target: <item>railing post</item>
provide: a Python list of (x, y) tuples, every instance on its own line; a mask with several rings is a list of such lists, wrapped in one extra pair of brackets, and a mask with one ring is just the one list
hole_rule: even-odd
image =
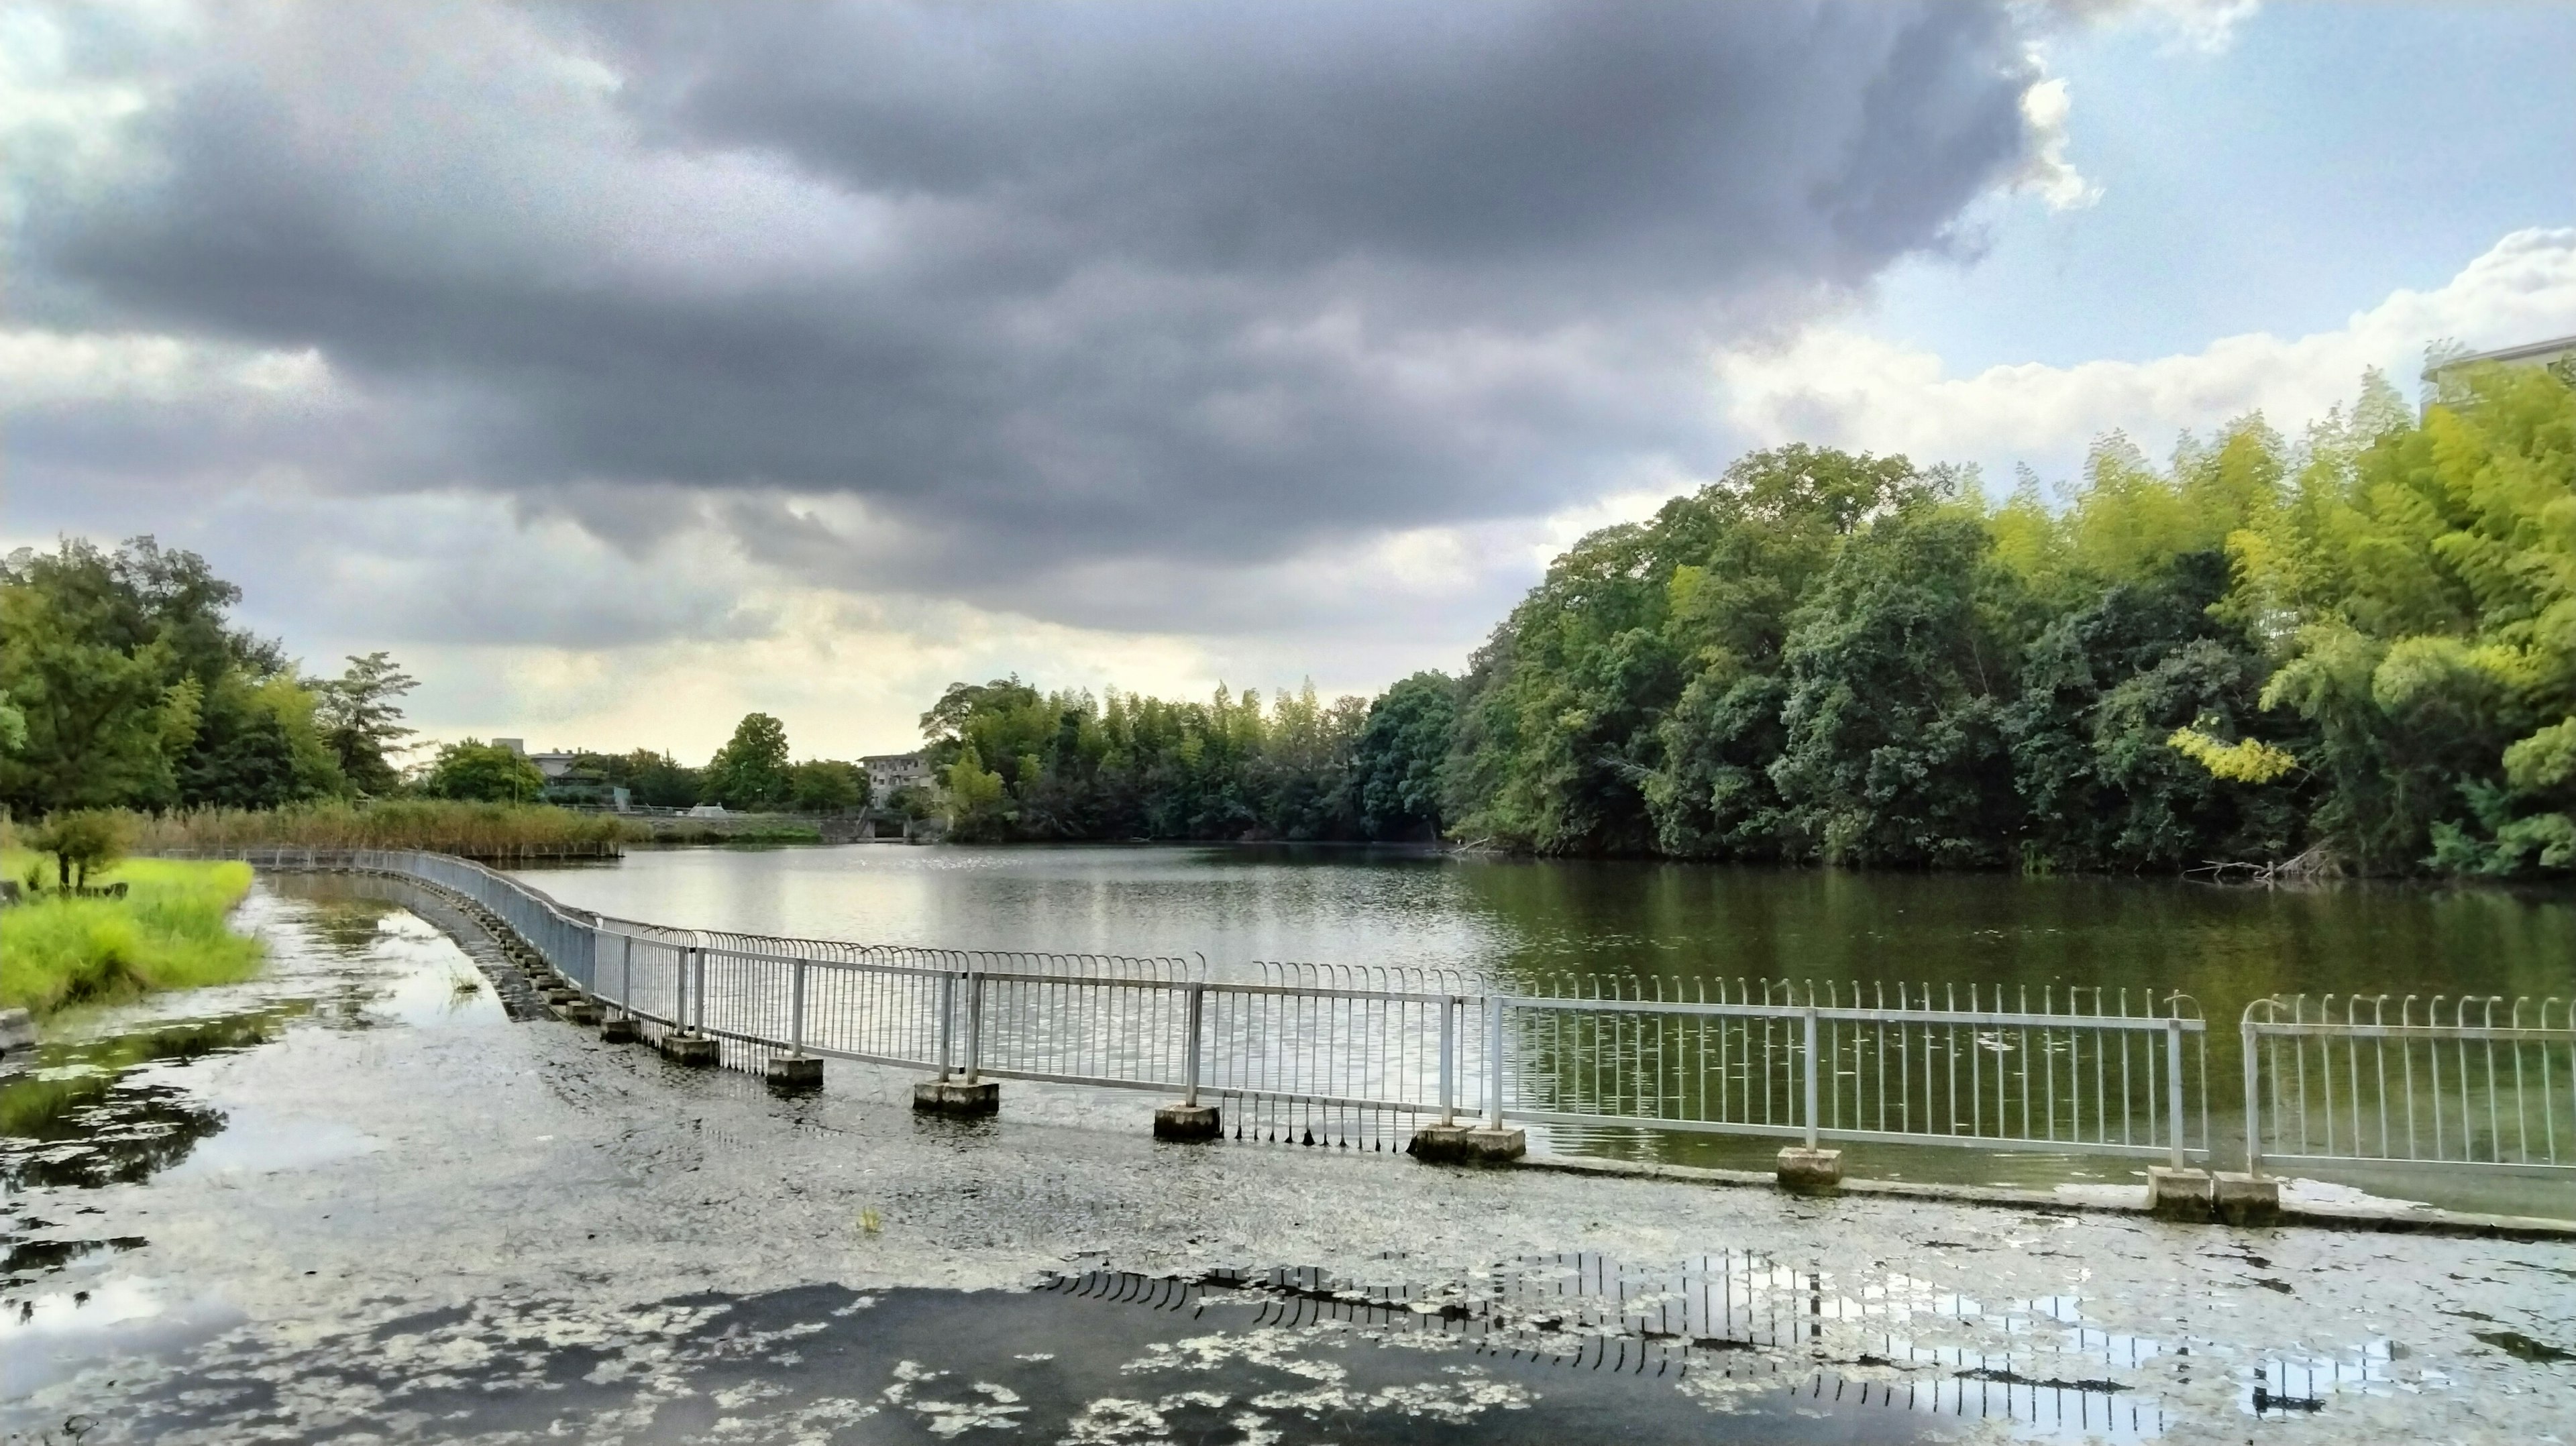
[(631, 1018), (633, 1013), (631, 995), (631, 980), (634, 938), (631, 934), (621, 935), (622, 940), (619, 1003), (621, 1010)]
[(675, 952), (675, 1002), (671, 1025), (676, 1030), (688, 1029), (690, 994), (690, 962), (694, 949), (690, 946), (681, 946)]
[(800, 956), (792, 961), (791, 986), (791, 1053), (801, 1057), (804, 1052), (806, 998), (807, 990), (807, 962)]
[(2260, 1095), (2257, 1028), (2250, 1006), (2241, 1025), (2245, 1101), (2246, 1155), (2246, 1174), (2257, 1178), (2262, 1174), (2260, 1143)]
[(1804, 1010), (1804, 1052), (1803, 1075), (1805, 1146), (1810, 1151), (1817, 1150), (1819, 1143), (1818, 1109), (1819, 1105), (1819, 1018), (1817, 1009), (1810, 1003)]
[(946, 1080), (952, 1076), (954, 1020), (954, 997), (957, 974), (951, 971), (941, 974), (939, 996), (939, 1010), (940, 1016), (938, 1070), (940, 1080)]
[(1489, 1075), (1487, 1110), (1487, 1128), (1499, 1130), (1503, 1127), (1504, 1069), (1504, 1022), (1505, 1000), (1501, 994), (1488, 995), (1488, 1053)]
[(693, 1027), (699, 1034), (704, 1032), (707, 1001), (706, 978), (707, 974), (706, 951), (702, 946), (692, 950), (695, 976), (692, 994), (693, 1013)]
[(1463, 1002), (1462, 997), (1453, 995), (1442, 1000), (1440, 1020), (1441, 1030), (1439, 1072), (1440, 1123), (1445, 1126), (1455, 1122), (1456, 1015)]
[(976, 1082), (980, 1065), (980, 1020), (984, 981), (981, 971), (969, 971), (968, 979), (966, 1038), (965, 1081), (970, 1085)]
[(1194, 982), (1188, 986), (1186, 1009), (1185, 1089), (1183, 1104), (1193, 1107), (1197, 1106), (1202, 1064), (1202, 1035), (1204, 983)]
[(2182, 1021), (2177, 1013), (2167, 1018), (2166, 1043), (2168, 1083), (2167, 1088), (2171, 1167), (2178, 1171), (2186, 1168), (2183, 1068), (2184, 1052)]

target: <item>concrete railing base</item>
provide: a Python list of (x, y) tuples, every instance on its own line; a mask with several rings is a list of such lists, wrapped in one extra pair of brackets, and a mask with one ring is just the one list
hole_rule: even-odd
[(604, 1043), (619, 1044), (635, 1042), (639, 1037), (635, 1023), (631, 1017), (619, 1015), (606, 1018), (599, 1023), (600, 1037)]
[(2212, 1201), (2212, 1183), (2208, 1173), (2196, 1168), (2150, 1167), (2148, 1171), (2148, 1210), (2155, 1218), (2181, 1222), (2204, 1223), (2216, 1219)]
[(1837, 1149), (1813, 1149), (1792, 1146), (1781, 1149), (1776, 1158), (1775, 1173), (1777, 1182), (1782, 1189), (1801, 1194), (1834, 1194), (1840, 1191), (1842, 1184), (1841, 1151)]
[(567, 1023), (584, 1027), (596, 1027), (601, 1021), (601, 1011), (591, 1002), (577, 1000), (557, 1007), (558, 1016)]
[(913, 1107), (916, 1112), (967, 1117), (996, 1115), (999, 1105), (999, 1082), (991, 1080), (968, 1081), (962, 1078), (943, 1077), (916, 1082), (913, 1094)]
[(2212, 1207), (2218, 1218), (2228, 1224), (2240, 1226), (2278, 1224), (2282, 1214), (2278, 1180), (2268, 1177), (2239, 1173), (2219, 1172), (2212, 1177)]
[(21, 1008), (0, 1010), (0, 1054), (8, 1054), (32, 1049), (36, 1041), (36, 1033), (29, 1010)]
[(1426, 1163), (1486, 1165), (1510, 1163), (1526, 1155), (1526, 1135), (1522, 1129), (1449, 1123), (1424, 1126), (1415, 1131), (1407, 1152)]
[(791, 1054), (771, 1057), (764, 1066), (764, 1080), (771, 1089), (785, 1092), (818, 1090), (823, 1082), (823, 1061), (817, 1057)]
[(712, 1067), (720, 1062), (717, 1042), (712, 1038), (690, 1034), (672, 1034), (661, 1039), (659, 1047), (664, 1057), (672, 1063), (692, 1067)]
[(1220, 1139), (1222, 1134), (1220, 1112), (1216, 1106), (1173, 1103), (1157, 1107), (1153, 1122), (1154, 1137), (1159, 1140), (1198, 1142)]

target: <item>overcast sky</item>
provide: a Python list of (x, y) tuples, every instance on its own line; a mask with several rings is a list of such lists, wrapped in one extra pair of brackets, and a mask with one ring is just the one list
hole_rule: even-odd
[(383, 646), (424, 679), (412, 711), (433, 733), (705, 756), (747, 709), (779, 713), (803, 755), (908, 748), (916, 716), (946, 681), (1015, 672), (1044, 686), (1376, 688), (1418, 667), (1454, 668), (1565, 541), (1702, 483), (1747, 448), (1797, 439), (2068, 477), (2092, 437), (2117, 426), (2152, 449), (2256, 407), (2292, 431), (2382, 366), (2408, 387), (2428, 341), (2494, 346), (2576, 331), (2576, 9), (1928, 4), (1116, 3), (1071, 5), (0, 5), (0, 171), (8, 287), (0, 355), (7, 546), (147, 532), (205, 553), (314, 672)]

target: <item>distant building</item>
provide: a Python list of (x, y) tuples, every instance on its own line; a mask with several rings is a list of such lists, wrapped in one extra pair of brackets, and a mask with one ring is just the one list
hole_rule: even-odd
[(2481, 364), (2546, 367), (2576, 382), (2576, 334), (2554, 339), (2442, 359), (2426, 367), (2423, 376), (2426, 381), (2438, 383), (2445, 373)]
[(871, 800), (881, 803), (901, 788), (931, 785), (931, 770), (921, 751), (902, 754), (864, 756), (860, 761), (868, 776)]
[(512, 737), (510, 738), (496, 738), (492, 740), (492, 747), (504, 749), (521, 756), (526, 756), (525, 739)]
[(549, 781), (561, 779), (570, 771), (580, 754), (570, 751), (557, 750), (527, 755)]

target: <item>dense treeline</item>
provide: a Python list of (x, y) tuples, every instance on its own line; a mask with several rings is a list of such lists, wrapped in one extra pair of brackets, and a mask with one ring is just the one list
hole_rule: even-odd
[(1039, 691), (1013, 680), (953, 686), (922, 722), (962, 838), (1455, 838), (1526, 851), (1854, 864), (2170, 871), (2219, 863), (2370, 873), (2567, 871), (2576, 857), (2576, 388), (2549, 370), (2489, 368), (2450, 376), (2420, 417), (2380, 378), (2294, 443), (2252, 417), (2155, 465), (2121, 435), (2096, 445), (2079, 484), (2052, 506), (2029, 477), (2001, 504), (1953, 470), (1795, 445), (1753, 455), (1647, 522), (1592, 533), (1559, 559), (1455, 680), (1421, 673), (1371, 701), (1219, 694), (1207, 704)]
[(953, 838), (1384, 839), (1436, 837), (1439, 823), (1433, 780), (1446, 749), (1450, 683), (1434, 673), (1397, 683), (1374, 707), (1353, 696), (1325, 704), (1308, 688), (1264, 702), (1254, 690), (1236, 696), (1220, 686), (1209, 703), (1173, 702), (1111, 690), (1103, 703), (1086, 693), (1043, 694), (1013, 678), (980, 685), (954, 684), (921, 720)]
[(2169, 870), (2225, 859), (2380, 872), (2566, 870), (2576, 852), (2576, 392), (2549, 371), (2493, 368), (2457, 380), (2419, 419), (2380, 378), (2294, 445), (2252, 418), (2156, 467), (2118, 435), (2097, 444), (2075, 493), (2051, 509), (2029, 481), (1998, 507), (1944, 472), (1795, 446), (1755, 455), (1645, 524), (1603, 530), (1568, 552), (1473, 661), (1443, 786), (1458, 833), (1537, 850), (1855, 863)]

